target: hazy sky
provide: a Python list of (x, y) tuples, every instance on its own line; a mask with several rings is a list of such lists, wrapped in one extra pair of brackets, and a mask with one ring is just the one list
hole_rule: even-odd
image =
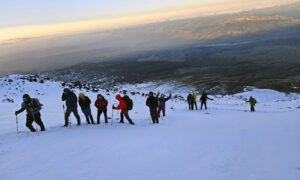
[(166, 20), (201, 15), (205, 15), (227, 13), (282, 4), (294, 2), (296, 0), (0, 0), (0, 42), (20, 38), (25, 38), (76, 32), (107, 28), (111, 28)]

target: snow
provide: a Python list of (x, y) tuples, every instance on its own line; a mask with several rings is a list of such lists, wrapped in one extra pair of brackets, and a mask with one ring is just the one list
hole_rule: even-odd
[[(75, 117), (71, 114), (72, 128), (61, 128), (64, 122), (61, 98), (62, 88), (59, 82), (47, 81), (43, 84), (25, 81), (24, 85), (17, 74), (0, 79), (0, 178), (7, 180), (32, 179), (60, 180), (73, 179), (128, 179), (132, 180), (175, 179), (183, 179), (196, 180), (200, 179), (227, 180), (255, 179), (262, 180), (300, 180), (300, 125), (300, 108), (300, 94), (286, 94), (270, 90), (255, 89), (250, 91), (234, 95), (222, 96), (211, 96), (215, 101), (208, 101), (208, 110), (189, 111), (185, 102), (177, 100), (171, 100), (167, 102), (167, 116), (160, 119), (160, 124), (151, 125), (149, 110), (145, 105), (146, 97), (137, 95), (131, 96), (134, 101), (134, 109), (129, 113), (136, 125), (130, 126), (125, 119), (125, 124), (118, 124), (118, 112), (114, 110), (114, 122), (106, 124), (102, 115), (100, 125), (86, 125), (83, 115), (79, 110), (83, 125), (78, 127), (75, 126)], [(25, 112), (19, 115), (19, 128), (22, 132), (16, 135), (16, 128), (14, 112), (20, 108), (23, 93), (28, 93), (33, 97), (38, 97), (44, 106), (41, 112), (46, 128), (46, 132), (32, 133), (25, 127)], [(143, 90), (143, 85), (138, 85), (140, 91), (158, 90), (163, 93), (168, 93), (171, 86), (151, 87), (149, 83)], [(249, 105), (244, 100), (252, 95), (259, 102), (256, 107), (257, 112), (253, 113), (249, 112)], [(102, 92), (109, 101), (110, 108), (115, 101), (113, 92), (108, 96)], [(86, 92), (93, 102), (96, 98), (96, 93)], [(187, 97), (187, 93), (181, 89), (174, 93)], [(15, 103), (1, 102), (5, 98), (13, 98)], [(138, 90), (135, 86), (127, 85), (126, 90)], [(94, 118), (96, 118), (96, 109), (92, 106)], [(13, 83), (8, 83), (5, 79), (13, 79)], [(109, 107), (108, 116), (113, 114)], [(80, 90), (75, 90), (77, 95)]]

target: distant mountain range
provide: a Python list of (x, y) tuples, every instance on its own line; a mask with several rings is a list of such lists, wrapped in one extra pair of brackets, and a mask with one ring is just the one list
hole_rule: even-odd
[[(85, 82), (91, 82), (100, 86), (113, 86), (118, 83), (136, 83), (153, 81), (162, 83), (166, 81), (176, 82), (180, 86), (191, 85), (199, 89), (205, 89), (217, 93), (234, 93), (242, 91), (245, 86), (255, 86), (259, 88), (268, 88), (286, 92), (300, 92), (300, 2), (293, 4), (238, 13), (194, 18), (142, 25), (133, 27), (74, 35), (63, 36), (52, 39), (47, 39), (47, 45), (38, 47), (33, 51), (28, 51), (24, 54), (20, 53), (14, 55), (15, 59), (10, 59), (11, 65), (0, 61), (0, 66), (4, 69), (14, 69), (13, 72), (44, 72), (52, 75), (57, 79), (67, 81), (79, 80)], [(19, 58), (18, 65), (23, 68), (17, 70), (14, 66)]]
[[(249, 36), (250, 41), (252, 35), (263, 34), (272, 31), (300, 25), (300, 2), (297, 3), (267, 8), (233, 14), (226, 14), (214, 16), (209, 16), (163, 22), (118, 29), (85, 33), (73, 35), (65, 35), (56, 37), (29, 39), (24, 40), (24, 44), (20, 43), (20, 45), (6, 53), (0, 52), (0, 74), (4, 74), (14, 72), (36, 72), (53, 70), (83, 62), (96, 62), (122, 58), (123, 57), (141, 53), (192, 45), (209, 44), (213, 41), (221, 41), (227, 43), (226, 39), (231, 39), (242, 36), (242, 37)], [(282, 35), (274, 34), (275, 38)]]
[(51, 72), (52, 76), (58, 80), (69, 81), (79, 80), (79, 81), (92, 83), (104, 88), (113, 86), (117, 84), (153, 82), (159, 83), (172, 82), (180, 86), (192, 85), (199, 90), (204, 90), (218, 94), (222, 93), (227, 94), (231, 94), (243, 91), (246, 86), (254, 86), (260, 88), (274, 89), (285, 92), (300, 92), (300, 25), (263, 32), (250, 35), (237, 36), (230, 38), (225, 38), (215, 39), (209, 42), (190, 45), (148, 52), (143, 52), (116, 58), (101, 62), (87, 63), (83, 63), (59, 70)]

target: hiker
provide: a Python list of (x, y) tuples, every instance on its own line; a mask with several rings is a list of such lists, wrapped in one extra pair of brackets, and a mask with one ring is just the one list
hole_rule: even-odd
[(187, 96), (187, 101), (189, 106), (189, 110), (193, 110), (194, 108), (194, 98), (191, 93)]
[(26, 110), (27, 113), (26, 118), (26, 125), (30, 130), (32, 132), (36, 132), (36, 130), (32, 125), (33, 122), (36, 122), (40, 127), (41, 131), (45, 131), (45, 128), (43, 123), (41, 119), (41, 113), (40, 115), (41, 106), (42, 106), (39, 101), (39, 100), (35, 98), (31, 98), (28, 94), (24, 94), (23, 97), (23, 102), (21, 106), (21, 109), (15, 112), (16, 117), (17, 115), (25, 110)]
[(146, 104), (149, 108), (151, 117), (154, 125), (156, 123), (158, 124), (159, 123), (158, 112), (157, 110), (158, 106), (158, 95), (159, 95), (158, 93), (156, 97), (153, 96), (153, 92), (149, 92), (149, 97), (147, 99)]
[(91, 104), (91, 100), (81, 92), (80, 94), (79, 92), (79, 99), (78, 101), (83, 113), (84, 114), (86, 118), (87, 124), (91, 124), (89, 123), (95, 124), (93, 118), (91, 111), (90, 104)]
[(65, 123), (64, 127), (67, 127), (68, 125), (68, 119), (72, 111), (77, 120), (77, 125), (78, 127), (81, 123), (80, 117), (77, 110), (77, 97), (70, 89), (66, 88), (65, 88), (62, 95), (62, 101), (66, 101), (66, 104), (67, 108), (65, 114)]
[(194, 92), (193, 90), (192, 95), (194, 99), (193, 106), (197, 109), (195, 110), (199, 109), (197, 107), (197, 95), (195, 91)]
[(98, 93), (97, 98), (94, 105), (96, 105), (94, 106), (98, 109), (97, 116), (97, 124), (100, 124), (100, 117), (102, 113), (104, 114), (105, 122), (106, 123), (108, 123), (107, 112), (107, 108), (108, 102), (100, 93), (99, 95)]
[(251, 112), (255, 112), (255, 108), (254, 108), (256, 103), (257, 103), (256, 99), (251, 96), (250, 96), (249, 100), (245, 102), (249, 102), (251, 106), (250, 110), (251, 108)]
[[(159, 100), (158, 113), (158, 117), (160, 117), (160, 112), (162, 111), (163, 112), (163, 116), (165, 116), (165, 111), (166, 103), (165, 105), (166, 101), (168, 101), (171, 97), (171, 93), (168, 98), (165, 98), (164, 94), (162, 94), (160, 98), (157, 100)], [(159, 96), (159, 93), (158, 94)]]
[(124, 115), (128, 121), (131, 125), (134, 125), (133, 121), (130, 118), (128, 112), (128, 108), (126, 107), (130, 105), (127, 103), (126, 105), (125, 99), (127, 99), (127, 97), (130, 98), (127, 96), (126, 98), (124, 95), (123, 99), (119, 93), (118, 95), (117, 93), (116, 98), (119, 102), (119, 103), (118, 107), (116, 107), (112, 106), (113, 109), (117, 110), (121, 110), (120, 116), (121, 118), (120, 123), (124, 123)]
[(207, 100), (207, 99), (212, 100), (214, 99), (208, 97), (206, 92), (203, 92), (201, 97), (200, 98), (201, 105), (200, 109), (202, 110), (203, 104), (205, 106), (205, 110), (207, 110), (207, 102), (206, 104)]

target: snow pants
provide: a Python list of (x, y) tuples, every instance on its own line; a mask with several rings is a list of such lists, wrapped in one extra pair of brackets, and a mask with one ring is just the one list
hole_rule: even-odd
[(65, 125), (63, 126), (68, 126), (68, 121), (69, 123), (68, 119), (71, 113), (72, 111), (77, 120), (77, 125), (80, 125), (81, 123), (80, 117), (78, 113), (77, 108), (67, 108), (65, 115)]
[(189, 110), (192, 110), (193, 109), (193, 105), (192, 102), (188, 102)]
[(205, 110), (207, 110), (207, 103), (203, 101), (202, 103), (201, 101), (201, 105), (200, 109), (202, 110), (204, 104), (205, 107)]
[(157, 108), (150, 108), (150, 114), (154, 125), (154, 123), (159, 123), (158, 113)]
[(196, 110), (198, 109), (197, 106), (197, 102), (193, 102), (192, 109), (193, 110), (195, 106)]
[(45, 131), (45, 128), (43, 122), (42, 122), (40, 113), (35, 113), (37, 114), (27, 114), (26, 122), (26, 126), (30, 129), (30, 131), (34, 132), (37, 130), (33, 128), (32, 123), (35, 122), (40, 126), (41, 131)]
[(134, 125), (133, 121), (130, 119), (132, 118), (130, 118), (128, 113), (125, 113), (121, 112), (120, 114), (121, 120), (120, 118), (120, 123), (124, 123), (124, 115), (126, 119), (127, 119), (130, 124)]
[(164, 117), (165, 115), (165, 108), (163, 107), (159, 107), (158, 110), (158, 117), (160, 117), (160, 112), (162, 111)]
[(100, 117), (103, 112), (105, 119), (105, 123), (108, 123), (107, 114), (107, 110), (101, 111), (102, 110), (98, 110), (97, 115), (97, 124), (100, 124)]
[(89, 109), (85, 109), (83, 110), (82, 108), (82, 111), (86, 118), (87, 123), (90, 124), (90, 120), (92, 124), (95, 124), (93, 118), (90, 107)]
[(255, 112), (255, 108), (253, 107), (256, 105), (251, 105), (251, 112)]

